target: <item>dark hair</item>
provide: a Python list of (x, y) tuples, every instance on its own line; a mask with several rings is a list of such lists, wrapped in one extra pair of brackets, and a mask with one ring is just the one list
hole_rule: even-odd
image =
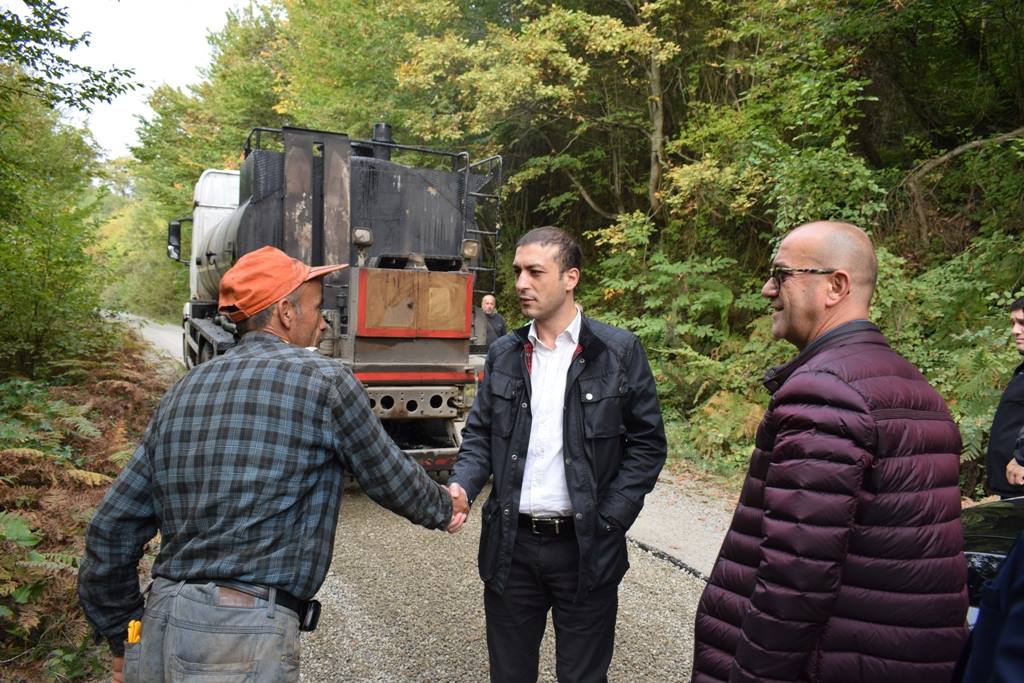
[(1011, 313), (1018, 310), (1024, 310), (1024, 296), (1016, 300), (1010, 304), (1009, 311)]
[(557, 259), (560, 265), (560, 271), (564, 272), (572, 267), (581, 270), (582, 262), (582, 255), (580, 247), (576, 239), (562, 229), (552, 226), (544, 226), (528, 231), (516, 244), (516, 248), (532, 244), (538, 244), (543, 247), (554, 243), (558, 248)]

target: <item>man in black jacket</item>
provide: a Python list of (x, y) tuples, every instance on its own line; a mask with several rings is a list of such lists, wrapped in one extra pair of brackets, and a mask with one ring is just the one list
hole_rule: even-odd
[[(986, 461), (989, 490), (1005, 498), (1024, 495), (1024, 409), (1024, 362), (1015, 369), (1014, 374), (1006, 388), (996, 411), (991, 429)], [(1014, 341), (1018, 352), (1024, 354), (1024, 297), (1013, 302), (1010, 307), (1010, 316)]]
[(614, 645), (618, 585), (628, 567), (625, 533), (640, 512), (646, 494), (653, 488), (666, 456), (666, 441), (653, 377), (642, 346), (633, 334), (584, 317), (575, 305), (574, 290), (580, 278), (581, 252), (575, 240), (559, 228), (545, 227), (530, 231), (518, 242), (514, 262), (516, 288), (523, 314), (532, 319), (532, 323), (496, 341), (489, 349), (482, 381), (464, 431), (459, 460), (449, 481), (454, 496), (464, 488), (472, 502), (493, 473), (494, 488), (483, 508), (478, 570), (485, 584), (485, 610), (491, 680), (520, 683), (537, 679), (539, 651), (549, 609), (552, 613), (556, 638), (556, 671), (559, 681), (605, 681)]

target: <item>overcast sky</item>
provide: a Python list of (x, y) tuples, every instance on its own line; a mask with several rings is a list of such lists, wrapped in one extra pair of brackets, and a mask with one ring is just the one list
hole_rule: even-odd
[[(71, 56), (74, 61), (103, 69), (113, 66), (135, 69), (136, 81), (143, 83), (143, 87), (120, 97), (111, 104), (97, 104), (86, 124), (101, 147), (112, 157), (128, 154), (128, 147), (136, 143), (137, 116), (151, 114), (144, 101), (154, 87), (164, 83), (180, 87), (200, 81), (199, 69), (209, 65), (210, 51), (206, 35), (223, 28), (227, 10), (248, 6), (249, 0), (58, 0), (59, 4), (68, 6), (70, 21), (69, 33), (76, 35), (89, 31), (91, 45), (75, 51)], [(16, 2), (3, 2), (9, 6), (21, 5)]]

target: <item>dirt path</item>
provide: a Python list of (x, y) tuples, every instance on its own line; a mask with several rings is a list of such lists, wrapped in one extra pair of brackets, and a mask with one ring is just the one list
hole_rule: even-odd
[(184, 364), (182, 353), (182, 327), (178, 325), (164, 324), (158, 323), (130, 314), (118, 313), (115, 318), (130, 325), (142, 335), (162, 357), (172, 359), (180, 365)]

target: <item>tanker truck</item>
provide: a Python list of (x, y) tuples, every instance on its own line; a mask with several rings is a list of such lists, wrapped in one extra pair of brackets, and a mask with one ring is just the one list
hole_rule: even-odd
[[(372, 407), (398, 445), (431, 472), (443, 474), (454, 465), (460, 441), (458, 426), (468, 409), (466, 391), (477, 380), (477, 369), (469, 355), (481, 296), (494, 291), (502, 163), (498, 155), (473, 163), (467, 151), (452, 152), (394, 143), (388, 124), (375, 124), (371, 140), (355, 140), (344, 134), (298, 128), (254, 128), (246, 138), (240, 170), (204, 170), (195, 187), (192, 215), (168, 223), (168, 255), (189, 267), (190, 298), (183, 306), (183, 357), (189, 369), (224, 353), (238, 341), (236, 327), (216, 310), (220, 278), (240, 256), (269, 244), (312, 266), (347, 263), (350, 267), (324, 278), (324, 316), (329, 326), (316, 351), (347, 365), (366, 388)], [(191, 221), (190, 256), (182, 259), (182, 226)]]

